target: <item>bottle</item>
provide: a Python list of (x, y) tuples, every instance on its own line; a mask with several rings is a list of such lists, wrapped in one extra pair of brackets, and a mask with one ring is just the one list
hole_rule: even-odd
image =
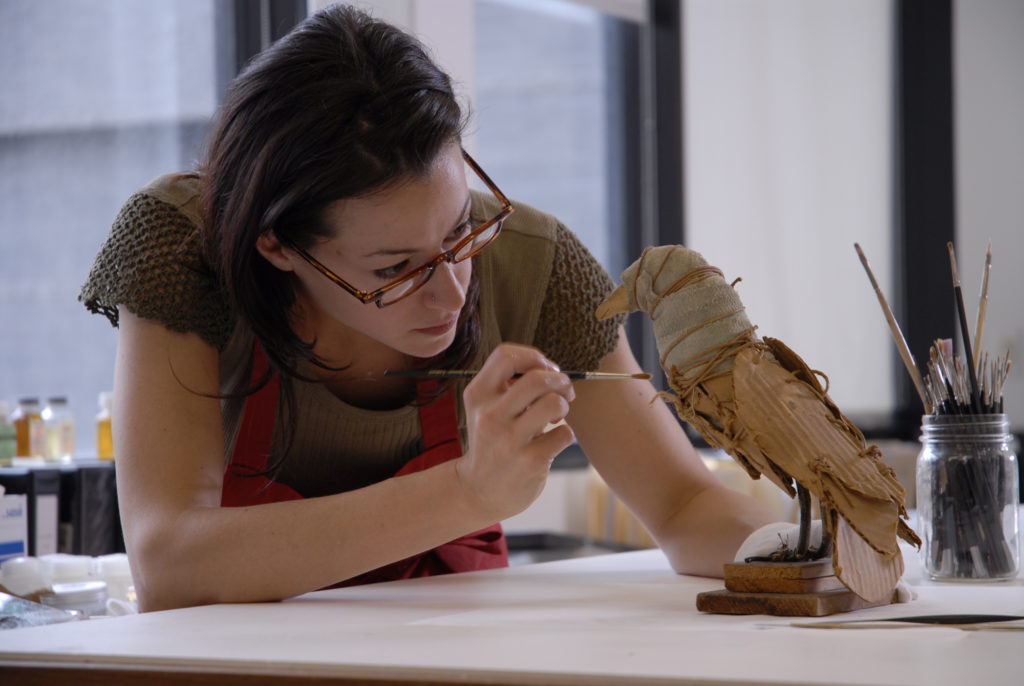
[(40, 411), (38, 398), (32, 397), (27, 397), (19, 400), (17, 406), (11, 416), (11, 423), (15, 426), (16, 438), (16, 457), (42, 457), (45, 451), (43, 425)]
[(922, 553), (925, 570), (932, 579), (951, 581), (983, 581), (1011, 579), (1017, 575), (1019, 567), (1018, 516), (1019, 483), (1017, 457), (1011, 448), (1007, 416), (1003, 414), (968, 414), (954, 415), (932, 414), (923, 417), (921, 439), (922, 447), (916, 466), (918, 529), (923, 541)]
[(112, 437), (111, 418), (113, 398), (113, 393), (109, 391), (104, 391), (99, 394), (98, 399), (100, 409), (96, 418), (97, 440), (97, 457), (102, 460), (114, 460)]
[(9, 421), (8, 416), (10, 412), (9, 403), (6, 401), (0, 401), (0, 466), (11, 464), (13, 458), (17, 452), (17, 441), (15, 426)]
[(126, 553), (113, 553), (94, 558), (96, 577), (101, 579), (107, 583), (108, 597), (131, 603), (135, 602), (135, 592), (129, 562)]
[(65, 397), (59, 396), (49, 398), (41, 413), (44, 428), (45, 444), (45, 460), (53, 462), (71, 462), (74, 458), (74, 421)]

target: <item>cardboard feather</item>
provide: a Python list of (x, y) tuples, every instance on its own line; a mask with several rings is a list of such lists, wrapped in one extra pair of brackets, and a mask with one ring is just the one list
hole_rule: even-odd
[(897, 536), (919, 546), (919, 539), (906, 523), (905, 492), (892, 469), (882, 462), (879, 448), (867, 445), (862, 434), (833, 403), (813, 370), (780, 340), (758, 337), (734, 288), (696, 252), (677, 245), (648, 248), (640, 259), (624, 271), (621, 285), (598, 309), (599, 318), (623, 311), (643, 310), (651, 317), (664, 372), (672, 392), (668, 395), (681, 418), (695, 427), (710, 444), (729, 453), (754, 479), (764, 475), (793, 497), (797, 483), (819, 499), (832, 545), (833, 571), (848, 589), (872, 603), (890, 597), (904, 569)]

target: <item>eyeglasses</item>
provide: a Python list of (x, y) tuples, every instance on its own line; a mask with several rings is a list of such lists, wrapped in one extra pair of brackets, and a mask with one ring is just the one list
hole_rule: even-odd
[(414, 270), (374, 291), (368, 292), (354, 287), (329, 269), (298, 245), (288, 243), (289, 247), (326, 277), (365, 304), (373, 301), (379, 309), (394, 304), (413, 294), (428, 282), (439, 265), (446, 262), (454, 264), (470, 258), (477, 254), (499, 235), (503, 222), (514, 210), (509, 200), (464, 149), (462, 153), (465, 162), (502, 204), (502, 209), (498, 214), (475, 228), (452, 248), (440, 254)]

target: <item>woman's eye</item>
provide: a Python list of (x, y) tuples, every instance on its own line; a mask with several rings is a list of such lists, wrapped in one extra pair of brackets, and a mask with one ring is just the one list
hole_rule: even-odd
[(404, 259), (403, 261), (395, 265), (381, 269), (374, 270), (374, 274), (378, 277), (385, 280), (394, 279), (402, 275), (403, 271), (408, 267), (409, 261)]
[(458, 226), (449, 236), (446, 242), (447, 243), (446, 248), (450, 248), (452, 246), (471, 232), (473, 227), (473, 222), (471, 218), (468, 218)]

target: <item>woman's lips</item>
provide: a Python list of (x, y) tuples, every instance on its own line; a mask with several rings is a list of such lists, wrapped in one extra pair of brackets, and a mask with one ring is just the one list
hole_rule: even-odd
[(443, 335), (452, 329), (456, 323), (458, 318), (457, 316), (454, 316), (443, 324), (436, 326), (416, 329), (416, 331), (427, 335), (434, 336)]

